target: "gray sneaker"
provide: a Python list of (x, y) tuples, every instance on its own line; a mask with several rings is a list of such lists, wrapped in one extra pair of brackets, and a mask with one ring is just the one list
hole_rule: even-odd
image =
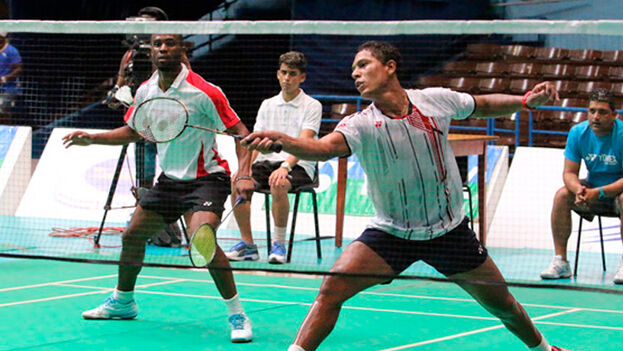
[(557, 255), (553, 259), (548, 268), (541, 272), (540, 276), (544, 279), (553, 279), (568, 278), (572, 275), (569, 262), (564, 260), (563, 260), (561, 256)]
[(234, 245), (230, 250), (225, 253), (227, 257), (230, 261), (255, 261), (259, 260), (259, 255), (257, 245), (253, 244), (249, 245), (244, 242), (245, 241), (241, 241)]

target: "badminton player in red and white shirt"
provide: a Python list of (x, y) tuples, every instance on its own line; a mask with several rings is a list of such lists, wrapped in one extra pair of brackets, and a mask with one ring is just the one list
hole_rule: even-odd
[[(231, 190), (228, 165), (218, 152), (214, 134), (187, 127), (180, 136), (170, 142), (158, 145), (159, 162), (163, 172), (154, 188), (150, 189), (141, 199), (123, 236), (117, 287), (112, 295), (101, 305), (95, 309), (83, 312), (84, 319), (129, 319), (137, 316), (137, 307), (133, 297), (133, 291), (144, 257), (147, 239), (183, 214), (190, 233), (204, 223), (217, 227), (224, 208), (224, 203)], [(147, 99), (161, 96), (174, 98), (184, 102), (189, 111), (189, 123), (227, 131), (238, 135), (248, 135), (248, 131), (230, 106), (222, 91), (182, 65), (184, 46), (180, 35), (154, 34), (151, 38), (151, 58), (158, 69), (137, 91), (134, 107)], [(251, 325), (241, 306), (231, 270), (228, 260), (221, 249), (217, 248), (213, 262), (207, 266), (228, 308), (232, 342), (247, 342), (252, 340)], [(91, 134), (79, 131), (66, 135), (64, 140), (65, 146), (98, 144), (119, 145), (139, 140), (140, 136), (131, 128), (134, 108), (130, 108), (125, 118), (128, 125), (106, 132)], [(240, 167), (238, 176), (242, 178), (233, 185), (234, 195), (249, 199), (254, 187), (248, 173), (251, 153), (237, 144), (236, 149)]]
[[(345, 118), (333, 132), (318, 140), (294, 138), (275, 131), (254, 132), (241, 143), (264, 153), (276, 140), (283, 145), (283, 150), (302, 159), (321, 160), (356, 154), (368, 178), (368, 192), (375, 208), (376, 215), (362, 235), (347, 247), (330, 271), (351, 274), (326, 276), (319, 292), (288, 351), (314, 351), (334, 327), (342, 304), (357, 293), (374, 285), (384, 283), (417, 261), (423, 260), (457, 283), (493, 314), (530, 349), (542, 351), (560, 350), (550, 346), (535, 326), (523, 308), (514, 298), (504, 284), (504, 279), (496, 266), (467, 224), (462, 208), (461, 182), (454, 156), (447, 139), (451, 119), (463, 119), (469, 117), (492, 117), (510, 114), (526, 106), (535, 107), (558, 97), (554, 86), (547, 82), (538, 84), (525, 97), (500, 94), (473, 96), (440, 88), (417, 90), (404, 90), (397, 77), (401, 57), (399, 51), (388, 43), (372, 41), (360, 45), (352, 66), (352, 77), (361, 96), (374, 102), (367, 109)], [(490, 284), (478, 284), (473, 281), (486, 281)], [(368, 275), (354, 278), (353, 274)]]

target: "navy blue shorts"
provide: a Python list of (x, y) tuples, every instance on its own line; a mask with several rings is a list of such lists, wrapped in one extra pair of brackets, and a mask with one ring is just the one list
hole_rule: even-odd
[(370, 228), (366, 229), (356, 241), (360, 241), (376, 252), (384, 261), (390, 265), (397, 275), (417, 261), (422, 260), (446, 276), (467, 272), (479, 267), (485, 261), (488, 256), (486, 248), (480, 244), (474, 233), (468, 226), (467, 217), (461, 224), (451, 231), (439, 237), (429, 240), (409, 240), (400, 238), (379, 230)]
[(170, 223), (174, 222), (182, 215), (189, 210), (192, 212), (205, 211), (212, 212), (220, 216), (224, 210), (224, 204), (231, 191), (230, 177), (223, 173), (214, 173), (194, 180), (184, 181), (174, 180), (161, 173), (155, 186), (140, 197), (139, 203), (143, 209), (156, 212), (161, 215), (166, 223)]

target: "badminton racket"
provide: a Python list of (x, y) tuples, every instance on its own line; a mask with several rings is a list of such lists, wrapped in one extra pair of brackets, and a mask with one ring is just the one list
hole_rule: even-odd
[[(133, 119), (131, 121), (137, 133), (147, 140), (156, 143), (163, 143), (171, 141), (180, 136), (187, 127), (190, 127), (214, 133), (232, 137), (237, 140), (241, 140), (245, 137), (216, 129), (195, 125), (188, 124), (189, 116), (188, 110), (184, 103), (174, 98), (166, 97), (156, 97), (147, 100), (139, 104), (134, 111)], [(271, 146), (271, 151), (279, 153), (282, 149), (282, 144), (276, 143)]]
[(194, 267), (204, 267), (212, 262), (217, 248), (216, 237), (216, 232), (221, 224), (227, 219), (237, 206), (245, 202), (242, 196), (238, 196), (233, 204), (232, 209), (227, 212), (218, 225), (214, 228), (206, 223), (199, 226), (191, 236), (189, 248), (189, 256), (191, 263)]

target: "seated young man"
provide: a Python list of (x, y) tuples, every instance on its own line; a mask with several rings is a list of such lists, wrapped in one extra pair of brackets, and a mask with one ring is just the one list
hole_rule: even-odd
[[(566, 144), (563, 177), (564, 186), (557, 191), (554, 200), (551, 218), (555, 255), (549, 267), (540, 274), (543, 279), (569, 278), (572, 274), (567, 257), (567, 244), (572, 228), (571, 213), (572, 209), (588, 220), (592, 220), (595, 214), (621, 214), (620, 208), (623, 197), (623, 121), (616, 118), (617, 114), (614, 104), (613, 96), (608, 90), (600, 89), (592, 92), (589, 98), (588, 120), (571, 127)], [(615, 284), (623, 284), (623, 260), (614, 278)], [(579, 179), (579, 170), (583, 159), (589, 174), (587, 179)]]
[[(293, 51), (280, 55), (277, 76), (281, 89), (279, 94), (263, 101), (258, 111), (254, 131), (278, 130), (294, 137), (316, 139), (321, 122), (322, 108), (320, 102), (305, 94), (299, 85), (306, 80), (306, 59), (302, 53)], [(272, 200), (271, 210), (274, 221), (274, 234), (268, 262), (278, 264), (285, 263), (285, 237), (290, 206), (287, 194), (290, 189), (312, 183), (315, 171), (315, 163), (302, 160), (285, 152), (264, 154), (253, 152), (252, 177), (259, 189), (270, 189)], [(226, 254), (229, 259), (235, 261), (259, 259), (258, 249), (253, 240), (250, 221), (251, 205), (248, 201), (236, 207), (234, 214), (241, 232), (241, 241), (232, 247)], [(244, 177), (235, 177), (234, 184)]]

